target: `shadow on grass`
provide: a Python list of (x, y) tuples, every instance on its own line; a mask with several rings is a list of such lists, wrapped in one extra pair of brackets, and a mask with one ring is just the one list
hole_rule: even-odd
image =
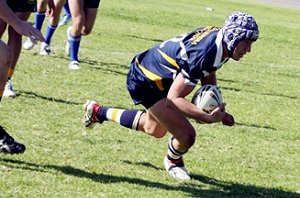
[(103, 73), (113, 73), (122, 75), (127, 76), (127, 74), (129, 70), (129, 65), (131, 64), (126, 65), (122, 65), (115, 63), (110, 63), (112, 62), (107, 63), (105, 62), (101, 62), (101, 64), (96, 66), (95, 65), (91, 65), (92, 67), (92, 69), (101, 70), (102, 70)]
[(235, 88), (227, 87), (220, 86), (220, 89), (223, 90), (229, 90), (237, 92), (243, 91), (244, 92), (253, 93), (261, 95), (272, 96), (284, 98), (291, 99), (300, 99), (300, 97), (296, 96), (288, 95), (273, 93), (260, 93), (253, 91), (239, 89)]
[(31, 91), (24, 91), (18, 90), (17, 97), (22, 96), (22, 97), (33, 98), (38, 98), (49, 101), (59, 103), (75, 105), (80, 105), (82, 104), (77, 102), (67, 101), (62, 99), (52, 98), (54, 97), (49, 97), (41, 95), (38, 94)]
[(153, 39), (139, 36), (133, 35), (125, 35), (128, 37), (134, 38), (142, 40), (150, 41), (160, 43), (164, 41), (165, 40), (157, 39)]
[[(89, 69), (101, 70), (101, 72), (106, 73), (113, 73), (123, 75), (127, 75), (127, 74), (129, 70), (130, 62), (129, 60), (127, 65), (110, 62), (103, 62), (95, 60), (85, 59), (87, 58), (81, 58), (79, 62), (84, 64), (88, 65)], [(67, 66), (69, 64), (69, 59), (59, 55), (54, 55), (53, 58), (65, 60), (68, 60), (66, 63)]]
[[(110, 175), (101, 173), (90, 172), (69, 166), (47, 165), (37, 164), (29, 162), (19, 160), (7, 159), (0, 159), (4, 165), (11, 168), (15, 168), (33, 171), (46, 172), (53, 170), (58, 171), (64, 174), (74, 176), (81, 178), (86, 178), (91, 180), (95, 182), (105, 183), (124, 183), (124, 182), (135, 185), (145, 186), (149, 188), (161, 189), (170, 191), (181, 191), (187, 194), (192, 197), (261, 197), (272, 197), (299, 198), (299, 194), (276, 189), (260, 187), (249, 185), (222, 181), (212, 178), (200, 175), (191, 175), (193, 179), (210, 186), (210, 188), (196, 184), (192, 182), (183, 182), (176, 185), (170, 185), (163, 183), (144, 180), (144, 179)], [(144, 164), (140, 164), (148, 167), (156, 167), (148, 163)]]
[(161, 168), (153, 165), (153, 164), (146, 162), (138, 162), (134, 163), (130, 161), (126, 160), (121, 161), (127, 164), (133, 165), (144, 166), (148, 168), (151, 168), (157, 170), (163, 171), (164, 169)]
[(275, 130), (276, 132), (277, 129), (273, 127), (269, 126), (264, 126), (253, 124), (248, 124), (236, 122), (235, 124), (240, 126), (253, 127), (258, 128), (262, 128), (271, 130)]

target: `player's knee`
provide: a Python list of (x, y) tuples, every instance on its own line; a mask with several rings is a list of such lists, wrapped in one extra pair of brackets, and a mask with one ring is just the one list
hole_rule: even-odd
[(156, 138), (162, 138), (166, 135), (167, 131), (164, 129), (160, 127), (152, 125), (148, 126), (145, 127), (145, 132), (150, 135)]
[(178, 140), (182, 146), (188, 149), (193, 146), (193, 145), (195, 142), (196, 136), (196, 132), (193, 130), (189, 132), (185, 131), (184, 134), (185, 135), (183, 135), (179, 138), (178, 139)]
[(167, 131), (165, 130), (157, 130), (153, 133), (153, 137), (158, 138), (158, 139), (162, 138), (166, 135)]
[(85, 36), (90, 34), (92, 31), (92, 29), (90, 28), (83, 27), (82, 32), (81, 30), (81, 34)]

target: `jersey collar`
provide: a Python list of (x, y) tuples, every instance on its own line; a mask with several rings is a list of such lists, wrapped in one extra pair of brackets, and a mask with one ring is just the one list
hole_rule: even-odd
[(217, 39), (216, 37), (215, 43), (217, 47), (217, 52), (213, 66), (217, 68), (218, 69), (226, 62), (227, 62), (228, 59), (222, 61), (223, 50), (223, 46), (222, 43), (223, 37), (222, 30), (219, 30), (218, 34), (217, 35)]

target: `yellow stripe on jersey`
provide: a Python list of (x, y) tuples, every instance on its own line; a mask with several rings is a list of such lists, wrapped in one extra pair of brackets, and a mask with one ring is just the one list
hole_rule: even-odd
[(165, 60), (178, 69), (179, 69), (179, 66), (174, 59), (170, 57), (166, 54), (160, 50), (158, 48), (159, 53), (162, 55)]
[(216, 31), (220, 29), (219, 27), (212, 26), (208, 26), (201, 30), (196, 32), (195, 33), (191, 39), (190, 38), (190, 42), (191, 40), (193, 45), (197, 45), (197, 43), (198, 43), (205, 37), (210, 33), (213, 31)]
[(138, 65), (144, 74), (151, 80), (155, 82), (159, 90), (163, 91), (164, 89), (163, 85), (162, 84), (162, 78), (159, 76), (148, 70), (140, 64), (138, 60), (136, 58), (136, 61)]

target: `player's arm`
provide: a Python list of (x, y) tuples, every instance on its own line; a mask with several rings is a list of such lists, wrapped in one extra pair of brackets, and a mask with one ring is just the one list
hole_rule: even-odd
[(215, 85), (217, 85), (217, 81), (216, 74), (217, 73), (214, 72), (210, 73), (210, 75), (208, 75), (208, 76), (201, 79), (201, 84), (204, 85), (210, 84)]
[(5, 1), (4, 0), (0, 0), (0, 18), (6, 22), (14, 28), (19, 34), (34, 38), (35, 39), (40, 41), (44, 41), (43, 35), (36, 29), (33, 27), (31, 23), (24, 21), (20, 20), (11, 10), (7, 5)]
[[(210, 84), (217, 85), (217, 83), (216, 72), (212, 72), (210, 75), (202, 79), (201, 80), (201, 84), (203, 85)], [(234, 117), (230, 114), (226, 112), (225, 113), (225, 114), (222, 120), (222, 123), (225, 125), (229, 126), (233, 126), (235, 124)]]
[(12, 12), (10, 8), (9, 8), (4, 0), (0, 0), (0, 18), (14, 27), (15, 26), (17, 26), (17, 23), (20, 21), (16, 15)]
[(201, 122), (210, 123), (221, 121), (224, 116), (224, 112), (222, 111), (222, 107), (218, 108), (217, 108), (210, 114), (208, 114), (199, 110), (196, 106), (189, 101), (185, 99), (186, 96), (191, 93), (194, 88), (194, 86), (187, 83), (186, 84), (187, 79), (184, 78), (183, 74), (179, 73), (172, 84), (167, 96), (167, 103), (166, 105), (172, 108), (176, 109), (182, 113), (186, 116), (197, 120), (200, 120)]

